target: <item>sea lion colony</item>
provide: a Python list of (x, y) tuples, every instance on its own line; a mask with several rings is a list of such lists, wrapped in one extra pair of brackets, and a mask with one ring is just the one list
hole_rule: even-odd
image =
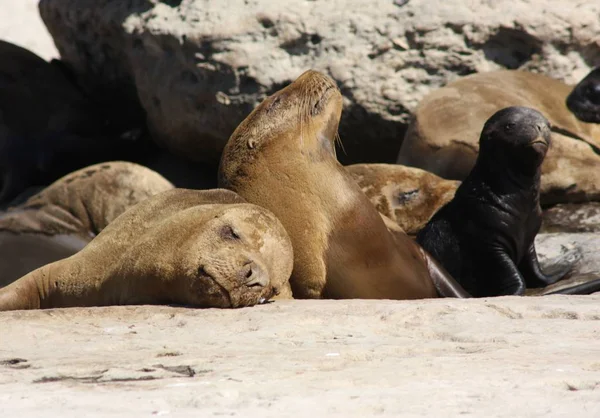
[[(437, 148), (439, 155), (429, 161), (424, 150), (429, 144), (422, 137), (431, 124), (437, 132), (471, 129), (481, 133), (473, 164), (463, 158), (452, 166), (463, 185), (409, 167), (368, 164), (344, 168), (337, 160), (335, 146), (343, 99), (334, 79), (311, 69), (258, 105), (234, 131), (221, 157), (218, 176), (219, 189), (200, 191), (176, 189), (156, 172), (132, 163), (104, 163), (68, 175), (0, 217), (2, 254), (6, 270), (20, 271), (20, 279), (13, 273), (0, 278), (0, 310), (124, 304), (179, 304), (197, 307), (246, 307), (274, 298), (378, 298), (389, 299), (521, 295), (527, 287), (543, 287), (567, 276), (571, 266), (563, 266), (549, 276), (540, 271), (533, 242), (541, 223), (540, 197), (546, 153), (552, 153), (551, 132), (556, 126), (571, 139), (596, 147), (595, 125), (600, 122), (599, 73), (596, 69), (576, 87), (547, 100), (547, 88), (526, 94), (516, 86), (522, 77), (553, 84), (542, 76), (510, 71), (480, 75), (493, 86), (493, 79), (511, 80), (520, 97), (471, 98), (456, 105), (445, 104), (419, 113), (407, 135), (399, 159), (425, 168), (448, 167), (443, 158), (454, 158), (456, 144)], [(25, 192), (31, 181), (20, 181), (15, 165), (3, 164), (3, 199)], [(415, 175), (421, 181), (442, 187), (389, 193), (389, 178)], [(600, 289), (598, 277), (579, 287), (564, 289), (563, 293), (590, 293)], [(472, 120), (455, 113), (480, 103), (485, 119)], [(14, 137), (6, 136), (12, 146), (5, 148), (0, 161), (10, 162), (19, 145)], [(404, 220), (411, 211), (420, 211), (413, 223)], [(469, 76), (460, 85), (470, 89)], [(417, 235), (416, 242), (400, 228)], [(47, 152), (32, 147), (31, 154)]]

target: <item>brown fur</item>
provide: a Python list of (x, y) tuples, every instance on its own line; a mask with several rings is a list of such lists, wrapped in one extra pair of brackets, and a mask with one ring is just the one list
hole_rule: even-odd
[(48, 308), (78, 306), (96, 306), (122, 304), (154, 304), (169, 303), (189, 305), (197, 307), (236, 307), (253, 305), (285, 289), (291, 271), (293, 255), (290, 242), (284, 229), (274, 216), (265, 209), (246, 203), (233, 192), (222, 190), (199, 191), (175, 189), (152, 197), (131, 208), (111, 223), (81, 251), (71, 257), (39, 268), (0, 291), (0, 310)]
[(421, 169), (394, 164), (353, 164), (345, 167), (380, 213), (386, 216), (395, 222), (409, 235), (415, 235), (429, 220), (437, 210), (452, 199), (459, 184), (459, 181), (446, 180)]
[(315, 71), (307, 71), (291, 84), (263, 101), (236, 129), (225, 148), (222, 158), (219, 175), (220, 185), (235, 191), (249, 201), (270, 209), (281, 221), (290, 235), (294, 248), (294, 269), (290, 280), (295, 298), (379, 298), (402, 299), (437, 297), (423, 250), (402, 232), (390, 233), (381, 217), (348, 172), (339, 164), (335, 156), (334, 145), (342, 109), (342, 97), (333, 80)]
[(542, 198), (544, 202), (551, 203), (560, 199), (554, 194), (561, 193), (560, 189), (566, 189), (570, 200), (594, 197), (600, 198), (600, 189), (595, 178), (580, 169), (598, 164), (598, 157), (592, 147), (600, 148), (600, 125), (585, 123), (577, 119), (567, 108), (566, 99), (573, 87), (546, 76), (522, 71), (504, 70), (493, 72), (469, 75), (429, 94), (420, 103), (404, 138), (397, 163), (422, 168), (445, 178), (463, 180), (472, 168), (478, 152), (479, 133), (486, 120), (498, 110), (511, 106), (524, 106), (537, 109), (551, 122), (553, 129), (553, 145), (542, 167)]
[(61, 178), (20, 205), (0, 214), (0, 230), (15, 233), (35, 233), (47, 235), (72, 234), (88, 241), (100, 232), (113, 220), (128, 208), (153, 195), (173, 188), (173, 185), (157, 173), (145, 167), (130, 162), (107, 162), (90, 166), (71, 173)]

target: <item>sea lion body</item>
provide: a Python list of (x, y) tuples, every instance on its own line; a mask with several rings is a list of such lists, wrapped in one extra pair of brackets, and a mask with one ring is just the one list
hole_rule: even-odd
[(479, 133), (486, 120), (503, 107), (522, 106), (538, 109), (552, 124), (553, 147), (543, 163), (541, 192), (544, 203), (556, 203), (565, 199), (565, 189), (570, 201), (600, 197), (600, 188), (593, 177), (581, 171), (581, 167), (590, 167), (598, 163), (596, 151), (600, 148), (600, 125), (580, 121), (566, 106), (566, 100), (573, 87), (546, 76), (522, 71), (504, 70), (466, 76), (430, 93), (419, 103), (405, 136), (397, 159), (397, 163), (424, 169), (447, 179), (463, 180), (470, 172), (477, 158)]
[(417, 241), (439, 261), (454, 278), (472, 295), (478, 297), (523, 294), (526, 287), (544, 287), (562, 278), (570, 270), (568, 266), (548, 277), (540, 269), (533, 241), (541, 226), (540, 188), (541, 164), (551, 143), (550, 126), (544, 116), (535, 110), (524, 107), (509, 107), (494, 114), (486, 123), (481, 134), (479, 156), (473, 169), (458, 188), (454, 198), (437, 212), (417, 236)]
[(294, 268), (290, 281), (295, 298), (373, 298), (406, 299), (437, 297), (440, 284), (448, 278), (437, 270), (433, 283), (431, 269), (435, 264), (420, 247), (404, 234), (389, 232), (381, 217), (348, 172), (340, 165), (335, 156), (334, 142), (342, 109), (342, 97), (333, 80), (315, 71), (307, 71), (294, 82), (263, 101), (237, 128), (229, 140), (223, 153), (219, 173), (219, 185), (237, 192), (249, 202), (268, 208), (280, 219), (291, 237), (294, 248)]
[(285, 288), (292, 268), (292, 248), (285, 230), (273, 215), (265, 209), (247, 203), (233, 192), (222, 190), (201, 191), (174, 189), (154, 196), (129, 209), (111, 223), (81, 251), (71, 257), (43, 266), (0, 290), (0, 310), (26, 309), (133, 304), (180, 304), (198, 307), (233, 307), (250, 306), (270, 298)]
[(429, 220), (438, 209), (451, 200), (459, 184), (459, 181), (447, 180), (421, 169), (394, 164), (353, 164), (345, 167), (380, 213), (398, 224), (408, 235), (415, 235)]
[(43, 265), (69, 256), (80, 250), (111, 222), (128, 208), (153, 195), (173, 188), (172, 184), (155, 172), (137, 164), (125, 162), (109, 162), (90, 166), (67, 175), (30, 198), (24, 203), (0, 214), (0, 288)]

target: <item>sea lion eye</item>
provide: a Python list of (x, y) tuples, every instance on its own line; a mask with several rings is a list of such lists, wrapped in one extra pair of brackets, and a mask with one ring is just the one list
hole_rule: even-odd
[(220, 231), (220, 234), (221, 238), (225, 239), (234, 240), (238, 240), (241, 238), (240, 237), (230, 225), (223, 225)]

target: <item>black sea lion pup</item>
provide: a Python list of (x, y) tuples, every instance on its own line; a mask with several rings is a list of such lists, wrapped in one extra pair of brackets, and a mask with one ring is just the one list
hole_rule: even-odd
[(196, 307), (235, 307), (250, 306), (267, 300), (280, 292), (289, 292), (289, 280), (293, 257), (291, 243), (283, 227), (270, 211), (246, 202), (233, 192), (218, 189), (203, 191), (175, 189), (154, 196), (132, 207), (112, 222), (80, 252), (68, 258), (41, 267), (0, 290), (0, 310), (136, 304), (178, 304)]
[(403, 232), (390, 233), (380, 215), (352, 177), (336, 159), (334, 143), (342, 110), (342, 96), (333, 79), (313, 70), (304, 73), (295, 81), (266, 99), (239, 125), (229, 140), (223, 153), (219, 173), (219, 184), (238, 193), (249, 202), (268, 208), (278, 217), (290, 235), (294, 248), (294, 269), (290, 280), (294, 296), (298, 298), (329, 298), (412, 299), (445, 296), (467, 296), (454, 280), (445, 273), (428, 254)]
[(583, 80), (578, 83), (568, 97), (566, 102), (569, 109), (579, 120), (590, 123), (600, 123), (600, 66), (591, 71)]
[(525, 107), (508, 107), (495, 113), (485, 124), (480, 137), (480, 151), (473, 169), (457, 190), (454, 199), (439, 210), (417, 236), (417, 241), (439, 261), (453, 277), (457, 279), (468, 292), (477, 297), (523, 294), (526, 287), (542, 287), (560, 280), (569, 272), (568, 266), (547, 277), (540, 269), (533, 240), (541, 227), (540, 188), (541, 165), (550, 145), (550, 124), (537, 110)]
[(130, 162), (108, 162), (90, 166), (66, 175), (32, 197), (22, 204), (0, 214), (0, 287), (4, 286), (39, 267), (72, 255), (80, 250), (113, 220), (130, 207), (153, 195), (173, 188), (172, 184), (157, 173), (145, 167)]

